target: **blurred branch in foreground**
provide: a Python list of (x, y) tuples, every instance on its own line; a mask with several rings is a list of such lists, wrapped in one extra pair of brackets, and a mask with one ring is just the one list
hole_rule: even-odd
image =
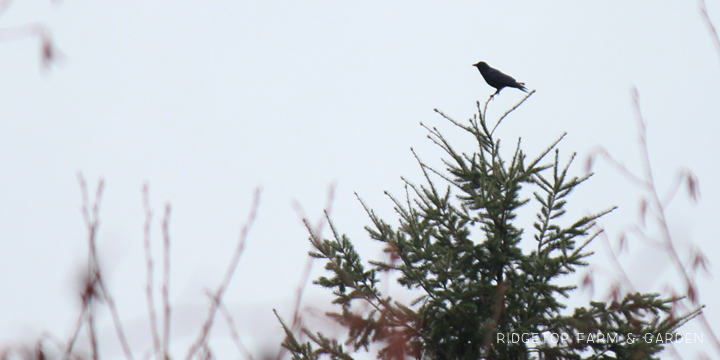
[(714, 45), (718, 53), (718, 56), (720, 56), (720, 38), (718, 34), (717, 30), (710, 18), (705, 1), (706, 0), (698, 0), (701, 15), (707, 27)]
[[(0, 42), (5, 41), (12, 41), (35, 37), (39, 38), (40, 44), (40, 54), (41, 64), (44, 69), (50, 69), (53, 63), (60, 59), (64, 56), (55, 45), (53, 41), (50, 29), (45, 24), (37, 22), (31, 22), (26, 24), (4, 28), (0, 28)], [(2, 0), (0, 3), (0, 18), (6, 13), (13, 0)]]
[[(654, 179), (647, 142), (647, 123), (641, 112), (638, 89), (633, 88), (632, 93), (633, 100), (632, 104), (638, 128), (641, 160), (641, 174), (636, 174), (615, 158), (602, 145), (592, 150), (587, 159), (586, 171), (590, 172), (597, 156), (602, 158), (630, 182), (642, 190), (643, 194), (638, 215), (638, 223), (627, 226), (621, 233), (618, 240), (618, 251), (614, 251), (606, 236), (603, 237), (607, 244), (613, 266), (622, 278), (612, 286), (610, 297), (617, 299), (624, 292), (635, 292), (635, 286), (618, 260), (622, 252), (626, 248), (629, 235), (633, 235), (645, 244), (664, 251), (668, 256), (673, 266), (683, 283), (682, 289), (678, 290), (672, 284), (664, 284), (669, 296), (680, 298), (672, 307), (672, 316), (679, 316), (680, 312), (703, 307), (696, 280), (696, 275), (701, 270), (708, 275), (709, 261), (700, 249), (695, 247), (691, 250), (690, 258), (683, 262), (678, 252), (677, 244), (672, 238), (666, 213), (668, 207), (684, 184), (689, 198), (696, 203), (700, 196), (699, 183), (695, 174), (688, 169), (680, 169), (664, 196), (661, 196)], [(702, 327), (707, 333), (715, 350), (720, 356), (720, 342), (705, 314), (700, 312), (697, 317)], [(584, 286), (592, 286), (590, 273), (584, 282)], [(661, 234), (659, 240), (650, 235), (653, 230)]]

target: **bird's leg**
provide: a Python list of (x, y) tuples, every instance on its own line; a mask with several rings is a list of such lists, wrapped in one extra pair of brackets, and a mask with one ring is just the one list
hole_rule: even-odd
[(498, 94), (500, 90), (498, 88), (495, 93), (491, 95), (490, 100), (491, 100)]

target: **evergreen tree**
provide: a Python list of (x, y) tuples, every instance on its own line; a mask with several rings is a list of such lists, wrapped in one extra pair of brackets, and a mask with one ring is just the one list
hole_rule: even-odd
[[(315, 283), (332, 290), (341, 312), (327, 314), (347, 328), (347, 338), (340, 342), (304, 328), (297, 334), (283, 323), (287, 336), (283, 345), (291, 351), (295, 360), (313, 360), (325, 355), (333, 359), (351, 360), (353, 354), (375, 343), (380, 346), (378, 359), (476, 360), (481, 359), (523, 360), (528, 359), (655, 359), (669, 336), (679, 336), (674, 331), (699, 313), (701, 308), (680, 318), (669, 315), (673, 299), (661, 299), (658, 294), (630, 294), (610, 302), (590, 302), (589, 306), (566, 311), (563, 302), (576, 287), (557, 284), (559, 279), (586, 265), (590, 254), (586, 246), (599, 234), (594, 228), (596, 220), (613, 209), (580, 218), (565, 225), (561, 222), (570, 193), (592, 175), (577, 177), (567, 174), (574, 155), (562, 166), (557, 145), (562, 137), (530, 161), (518, 143), (509, 161), (501, 156), (499, 140), (493, 138), (494, 129), (528, 97), (498, 119), (491, 131), (485, 118), (487, 102), (468, 123), (463, 124), (438, 111), (440, 115), (474, 138), (478, 146), (471, 152), (458, 152), (436, 128), (428, 128), (429, 138), (446, 153), (444, 171), (434, 170), (417, 158), (425, 177), (423, 186), (406, 181), (407, 197), (403, 201), (389, 194), (400, 220), (396, 229), (363, 204), (373, 224), (365, 228), (372, 239), (383, 242), (391, 261), (374, 261), (364, 264), (348, 238), (331, 225), (332, 239), (320, 239), (310, 229), (310, 240), (316, 250), (310, 255), (326, 262), (325, 268), (331, 275), (318, 278)], [(398, 303), (378, 289), (379, 272), (396, 271), (398, 284), (418, 292), (419, 297), (410, 304)], [(531, 238), (517, 224), (516, 211), (523, 206), (538, 207)], [(532, 251), (523, 251), (519, 244), (532, 241)], [(358, 302), (365, 302), (370, 310), (358, 311)]]

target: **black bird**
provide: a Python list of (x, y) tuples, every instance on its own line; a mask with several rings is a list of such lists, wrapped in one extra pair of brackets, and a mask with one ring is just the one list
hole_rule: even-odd
[(472, 65), (477, 67), (487, 84), (497, 89), (495, 93), (490, 97), (492, 98), (497, 94), (505, 87), (511, 87), (519, 89), (525, 92), (527, 92), (523, 82), (518, 82), (512, 77), (503, 73), (500, 71), (489, 66), (486, 62), (481, 61)]

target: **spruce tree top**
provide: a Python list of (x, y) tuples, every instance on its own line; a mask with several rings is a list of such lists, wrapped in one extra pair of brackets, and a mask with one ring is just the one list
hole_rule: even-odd
[[(445, 152), (444, 170), (436, 170), (417, 159), (426, 179), (421, 186), (405, 180), (407, 195), (403, 201), (389, 194), (399, 216), (397, 228), (380, 218), (362, 202), (373, 224), (366, 228), (371, 238), (384, 244), (391, 260), (362, 262), (351, 241), (332, 226), (333, 238), (321, 239), (310, 230), (310, 240), (316, 249), (310, 255), (324, 261), (329, 275), (318, 278), (315, 283), (332, 290), (341, 311), (328, 314), (348, 330), (343, 339), (332, 339), (308, 329), (290, 329), (283, 323), (287, 336), (283, 345), (291, 351), (295, 360), (313, 360), (322, 357), (350, 360), (353, 354), (378, 343), (378, 359), (501, 360), (547, 359), (655, 359), (663, 344), (647, 340), (646, 334), (670, 334), (700, 311), (678, 318), (669, 316), (672, 299), (661, 299), (658, 294), (627, 294), (624, 299), (608, 302), (590, 302), (589, 306), (567, 311), (563, 302), (577, 286), (558, 285), (558, 279), (586, 266), (590, 253), (585, 247), (599, 234), (594, 228), (596, 220), (613, 209), (560, 224), (570, 193), (592, 175), (577, 177), (568, 174), (574, 155), (563, 165), (557, 147), (564, 134), (536, 157), (529, 159), (518, 144), (509, 160), (500, 155), (500, 140), (493, 138), (494, 129), (514, 110), (532, 95), (533, 91), (500, 118), (491, 131), (485, 118), (487, 102), (469, 122), (461, 123), (436, 110), (441, 116), (473, 137), (478, 147), (468, 152), (460, 152), (435, 128), (428, 128), (429, 138)], [(385, 271), (397, 273), (397, 283), (419, 293), (415, 302), (403, 304), (380, 292), (378, 274)], [(532, 206), (538, 210), (531, 231), (519, 228), (516, 218), (518, 207)], [(522, 251), (521, 242), (532, 242), (532, 252)], [(532, 191), (532, 197), (523, 199), (523, 186)]]

